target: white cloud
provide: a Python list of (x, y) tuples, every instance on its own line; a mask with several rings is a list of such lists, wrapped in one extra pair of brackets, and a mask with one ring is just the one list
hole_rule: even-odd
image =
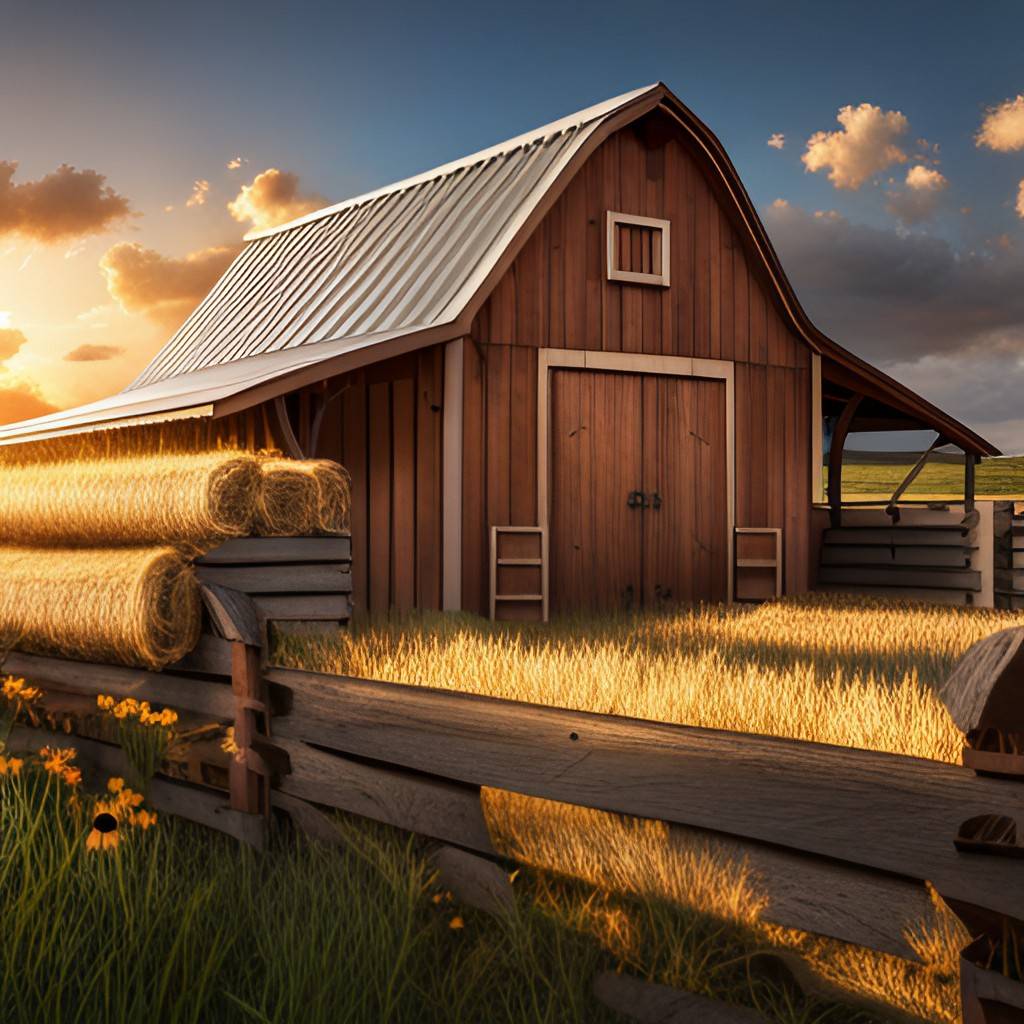
[(904, 163), (909, 158), (897, 143), (910, 126), (907, 118), (899, 111), (883, 111), (879, 106), (863, 103), (856, 107), (849, 105), (842, 107), (836, 115), (842, 129), (832, 132), (820, 131), (811, 136), (801, 160), (809, 172), (828, 169), (828, 178), (836, 188), (856, 190), (873, 175), (896, 163)]
[(235, 199), (228, 203), (228, 210), (235, 219), (241, 222), (250, 221), (254, 230), (262, 230), (282, 224), (325, 206), (328, 202), (318, 194), (301, 194), (299, 187), (299, 180), (296, 174), (270, 168), (257, 175), (251, 183), (243, 186)]
[(785, 134), (776, 132), (771, 134), (766, 143), (769, 147), (779, 150), (783, 149), (785, 145)]
[(243, 162), (243, 158), (240, 156), (236, 156), (229, 160), (226, 165), (227, 169), (231, 170), (235, 170), (240, 168)]
[(931, 217), (938, 208), (942, 192), (948, 187), (948, 180), (937, 170), (917, 163), (908, 170), (905, 180), (905, 191), (886, 191), (887, 200), (886, 210), (906, 225), (919, 223)]
[(5, 329), (11, 327), (13, 315), (10, 311), (4, 310), (0, 310), (0, 329)]
[(205, 204), (210, 187), (210, 181), (203, 179), (199, 179), (194, 182), (193, 188), (191, 193), (185, 204), (189, 208), (201, 207)]
[(1024, 95), (1019, 95), (987, 110), (975, 139), (976, 145), (1001, 152), (1009, 152), (1024, 149)]
[(1024, 218), (1024, 180), (1021, 180), (1018, 187), (1018, 191), (1015, 208), (1019, 217)]

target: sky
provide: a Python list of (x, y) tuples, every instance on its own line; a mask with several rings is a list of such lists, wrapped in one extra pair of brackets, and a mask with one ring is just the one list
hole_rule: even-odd
[(641, 85), (662, 80), (718, 134), (741, 175), (805, 308), (820, 329), (963, 420), (1009, 454), (1024, 449), (1024, 5), (915, 3), (533, 3), (178, 3), (20, 4), (0, 3), (0, 423), (101, 398), (129, 384), (233, 258), (245, 233), (428, 169)]

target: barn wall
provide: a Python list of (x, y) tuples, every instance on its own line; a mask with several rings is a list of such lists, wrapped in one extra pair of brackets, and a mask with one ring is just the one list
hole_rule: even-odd
[[(691, 356), (735, 361), (736, 415), (736, 525), (784, 528), (786, 591), (799, 593), (810, 586), (810, 350), (789, 331), (752, 256), (748, 255), (706, 175), (681, 141), (655, 124), (621, 130), (600, 146), (536, 230), (475, 318), (465, 358), (464, 428), (463, 603), (468, 610), (485, 612), (488, 589), (488, 532), (491, 525), (536, 525), (536, 431), (537, 349), (544, 347)], [(608, 209), (671, 221), (671, 287), (664, 288), (607, 281), (604, 242)]]
[(352, 550), (353, 598), (357, 612), (440, 608), (441, 596), (441, 524), (443, 347), (434, 347), (326, 381), (327, 395), (345, 389), (326, 409), (315, 454), (342, 462), (352, 476)]

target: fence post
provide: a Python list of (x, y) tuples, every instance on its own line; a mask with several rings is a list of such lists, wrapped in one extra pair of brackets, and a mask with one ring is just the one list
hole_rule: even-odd
[(264, 699), (261, 665), (261, 649), (235, 639), (232, 643), (232, 689), (235, 700), (234, 733), (235, 744), (239, 748), (231, 763), (229, 782), (232, 809), (251, 814), (259, 814), (269, 819), (270, 810), (269, 779), (262, 772), (262, 761), (253, 755), (259, 744), (259, 737), (269, 735), (269, 711)]

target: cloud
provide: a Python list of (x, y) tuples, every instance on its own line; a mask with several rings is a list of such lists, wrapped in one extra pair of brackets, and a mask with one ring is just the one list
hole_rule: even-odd
[(91, 362), (111, 360), (124, 353), (125, 349), (119, 346), (104, 344), (95, 344), (85, 343), (78, 346), (64, 355), (64, 361), (73, 362)]
[(909, 123), (906, 117), (898, 111), (883, 111), (879, 106), (863, 103), (856, 107), (849, 105), (842, 107), (836, 115), (842, 129), (833, 132), (819, 131), (808, 139), (806, 150), (801, 159), (809, 172), (828, 169), (828, 178), (836, 188), (856, 190), (870, 177), (895, 163), (905, 163), (909, 157), (897, 144), (897, 140), (908, 130)]
[(227, 204), (232, 217), (241, 222), (251, 221), (253, 230), (262, 230), (282, 224), (327, 205), (327, 199), (317, 194), (302, 195), (299, 190), (299, 180), (296, 174), (270, 168), (257, 175), (249, 185), (244, 185), (236, 198)]
[(107, 185), (105, 176), (93, 170), (80, 171), (66, 164), (39, 179), (16, 184), (13, 180), (18, 164), (12, 161), (0, 161), (0, 235), (12, 234), (43, 243), (56, 243), (104, 232), (131, 214), (129, 201)]
[(769, 147), (779, 150), (783, 149), (785, 144), (785, 134), (776, 132), (771, 134), (766, 143)]
[(1, 327), (0, 332), (0, 365), (13, 356), (27, 343), (27, 339), (21, 331), (10, 327)]
[(241, 156), (236, 156), (229, 160), (226, 165), (227, 169), (232, 170), (239, 169), (244, 161)]
[(1024, 178), (1019, 183), (1015, 209), (1019, 217), (1024, 218)]
[(1019, 95), (987, 110), (975, 139), (976, 146), (987, 148), (1000, 152), (1010, 152), (1024, 149), (1024, 95)]
[(782, 200), (764, 210), (765, 223), (798, 295), (814, 322), (834, 340), (884, 369), (1010, 451), (1024, 451), (1024, 431), (1014, 434), (1010, 424), (1021, 419), (1020, 391), (1024, 376), (1024, 291), (1018, 283), (1024, 278), (1024, 247), (994, 244), (988, 249), (960, 251), (939, 237), (853, 223), (833, 211), (816, 215)]
[(886, 210), (907, 225), (912, 225), (928, 219), (934, 214), (939, 205), (943, 191), (948, 187), (948, 180), (936, 169), (927, 167), (922, 164), (916, 164), (908, 170), (905, 180), (905, 191), (886, 191), (887, 200)]
[(0, 380), (0, 424), (12, 423), (45, 415), (57, 411), (57, 407), (44, 398), (36, 385), (30, 382), (13, 383), (9, 385)]
[(108, 291), (126, 313), (139, 313), (168, 328), (176, 328), (207, 293), (237, 253), (237, 248), (232, 246), (213, 247), (189, 254), (182, 258), (168, 257), (134, 242), (120, 242), (106, 251), (99, 264), (105, 277)]
[(194, 182), (193, 189), (185, 204), (189, 208), (199, 207), (205, 204), (210, 187), (209, 181), (204, 179), (199, 179)]

